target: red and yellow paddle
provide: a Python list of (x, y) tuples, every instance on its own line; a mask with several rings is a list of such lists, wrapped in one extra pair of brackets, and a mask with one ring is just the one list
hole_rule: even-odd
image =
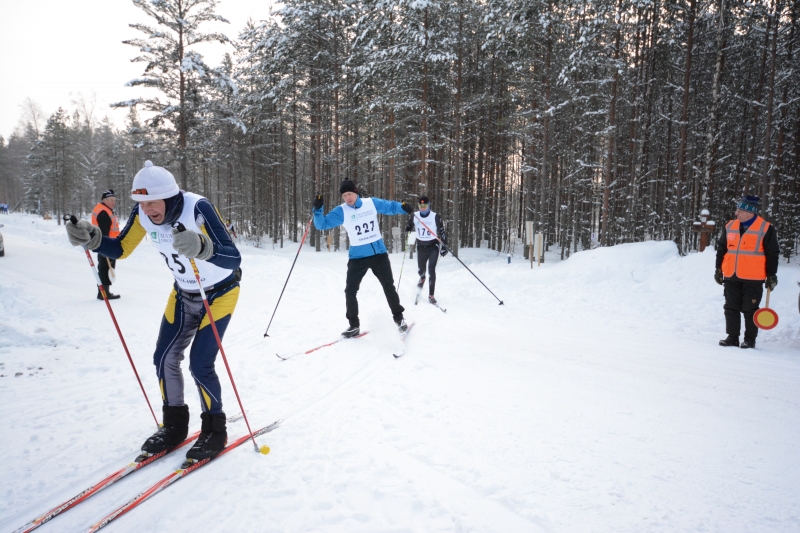
[(758, 309), (753, 316), (754, 323), (761, 329), (768, 330), (775, 328), (777, 326), (779, 319), (777, 314), (773, 309), (769, 308), (770, 289), (768, 287), (765, 307)]

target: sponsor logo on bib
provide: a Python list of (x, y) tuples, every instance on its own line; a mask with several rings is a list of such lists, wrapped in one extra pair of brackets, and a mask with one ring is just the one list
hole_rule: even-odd
[(153, 231), (151, 232), (150, 233), (150, 240), (156, 243), (160, 243), (159, 235), (158, 231)]

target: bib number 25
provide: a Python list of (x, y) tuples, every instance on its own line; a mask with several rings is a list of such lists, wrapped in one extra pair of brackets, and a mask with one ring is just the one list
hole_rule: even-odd
[(170, 265), (170, 261), (168, 257), (161, 251), (162, 258), (163, 256), (167, 265), (173, 272), (176, 271), (180, 274), (186, 273), (186, 267), (179, 260), (179, 254), (171, 254), (172, 259), (174, 264), (176, 268)]

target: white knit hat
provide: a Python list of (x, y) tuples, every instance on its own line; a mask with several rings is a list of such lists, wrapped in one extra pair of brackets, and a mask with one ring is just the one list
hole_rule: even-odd
[(143, 168), (133, 178), (131, 197), (133, 201), (146, 201), (164, 199), (169, 198), (178, 194), (180, 190), (173, 175), (168, 171), (162, 167), (154, 166), (152, 162), (147, 159)]

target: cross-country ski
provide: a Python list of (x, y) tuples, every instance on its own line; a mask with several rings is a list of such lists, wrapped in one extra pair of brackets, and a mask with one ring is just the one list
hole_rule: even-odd
[(297, 352), (293, 354), (284, 356), (276, 353), (276, 356), (280, 359), (284, 361), (290, 359), (299, 355), (309, 354), (323, 348), (328, 347), (343, 341), (350, 339), (354, 339), (361, 338), (369, 333), (365, 331), (351, 337), (346, 337), (342, 336), (334, 341), (324, 344), (318, 346), (302, 352)]
[[(149, 454), (145, 452), (139, 453), (133, 461), (102, 479), (102, 480), (62, 503), (18, 529), (13, 533), (28, 533), (43, 525), (62, 513), (78, 505), (97, 493), (129, 475), (147, 466), (179, 449), (193, 441), (200, 435), (200, 430), (191, 435), (181, 443), (155, 454)], [(242, 417), (241, 413), (227, 418), (229, 423)]]
[(222, 456), (254, 437), (260, 436), (274, 430), (281, 424), (282, 420), (277, 421), (250, 434), (240, 437), (224, 447), (215, 457), (206, 457), (200, 460), (188, 459), (180, 468), (154, 484), (131, 500), (107, 515), (87, 529), (85, 533), (97, 532), (111, 522), (135, 508), (142, 503), (180, 479), (201, 468), (213, 460)]

